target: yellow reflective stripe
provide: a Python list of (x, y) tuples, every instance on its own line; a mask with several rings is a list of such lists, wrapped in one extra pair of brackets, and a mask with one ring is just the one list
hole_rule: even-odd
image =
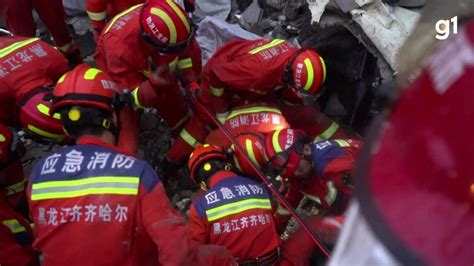
[(168, 65), (170, 70), (173, 71), (177, 70), (176, 69), (176, 67), (178, 63), (179, 58), (177, 57), (175, 57)]
[(218, 113), (217, 112), (216, 117), (219, 121), (220, 123), (221, 121), (221, 124), (225, 123), (227, 116), (228, 118), (229, 112), (224, 112), (226, 113)]
[(253, 148), (252, 141), (250, 139), (246, 139), (245, 143), (246, 145), (246, 150), (249, 157), (255, 165), (259, 167), (261, 166), (259, 162), (257, 161)]
[(252, 209), (271, 209), (271, 205), (269, 199), (248, 199), (240, 201), (223, 205), (206, 211), (206, 216), (207, 214), (208, 221), (212, 221), (234, 214), (244, 211)]
[(139, 177), (102, 176), (104, 177), (91, 177), (77, 180), (59, 181), (53, 181), (40, 183), (32, 185), (31, 196), (31, 200), (40, 200), (49, 199), (68, 198), (98, 194), (109, 194), (132, 195), (138, 195)]
[(139, 87), (138, 85), (136, 89), (132, 91), (132, 96), (134, 100), (135, 109), (136, 108), (142, 108), (144, 107), (140, 104), (138, 94)]
[(343, 140), (333, 140), (341, 147), (349, 147), (350, 145), (347, 141)]
[(38, 183), (32, 185), (32, 189), (37, 189), (57, 187), (70, 187), (91, 184), (109, 182), (118, 183), (122, 183), (139, 184), (139, 177), (115, 176), (102, 176), (100, 177), (90, 177), (76, 180), (58, 181), (53, 181)]
[(107, 13), (105, 11), (101, 12), (93, 12), (87, 11), (87, 13), (90, 19), (94, 21), (101, 21), (105, 19), (107, 15)]
[(276, 108), (266, 107), (250, 107), (252, 108), (248, 108), (239, 110), (235, 110), (230, 113), (226, 120), (229, 120), (237, 116), (244, 114), (256, 113), (265, 112), (271, 112), (276, 113), (281, 115), (282, 114), (280, 110)]
[(138, 195), (138, 189), (130, 188), (88, 188), (86, 189), (68, 192), (62, 192), (48, 193), (36, 195), (31, 195), (31, 200), (35, 201), (36, 200), (54, 199), (65, 198), (70, 198), (83, 196), (90, 195), (111, 194), (124, 195)]
[(181, 21), (182, 21), (186, 28), (188, 33), (190, 32), (190, 26), (188, 21), (185, 15), (172, 0), (167, 0), (167, 2), (179, 17)]
[(282, 204), (279, 204), (277, 209), (277, 213), (280, 215), (285, 216), (289, 216), (290, 214), (290, 212), (284, 207), (280, 205)]
[(143, 5), (144, 4), (138, 4), (134, 6), (133, 6), (126, 10), (122, 12), (115, 16), (112, 20), (108, 25), (105, 30), (104, 33), (107, 33), (110, 29), (115, 23), (115, 22), (126, 14), (133, 11), (134, 10)]
[(285, 100), (283, 100), (283, 103), (288, 106), (299, 106), (299, 104), (293, 103), (289, 101)]
[(187, 114), (177, 122), (174, 126), (170, 127), (169, 131), (170, 130), (171, 131), (175, 130), (185, 123), (189, 118), (191, 116), (191, 112), (192, 111), (188, 110)]
[(337, 131), (339, 129), (339, 125), (335, 122), (332, 122), (332, 123), (329, 128), (325, 130), (322, 134), (319, 135), (313, 140), (317, 141), (330, 139)]
[(19, 49), (27, 45), (39, 40), (38, 38), (31, 38), (33, 39), (29, 39), (22, 41), (14, 43), (2, 49), (0, 49), (0, 58), (2, 58)]
[(176, 28), (172, 20), (169, 16), (169, 15), (164, 12), (163, 10), (156, 8), (151, 8), (151, 13), (157, 16), (163, 20), (167, 26), (170, 33), (170, 43), (176, 43), (177, 39), (177, 33)]
[(147, 78), (150, 78), (150, 75), (148, 71), (146, 70), (144, 70), (140, 72)]
[(23, 178), (23, 180), (17, 183), (6, 187), (7, 192), (7, 196), (10, 196), (17, 193), (24, 191), (25, 187), (25, 184), (27, 180), (26, 178)]
[(67, 74), (68, 73), (64, 74), (59, 78), (59, 81), (58, 79), (57, 84), (62, 83), (64, 80)]
[(32, 125), (28, 125), (27, 128), (29, 130), (34, 133), (47, 138), (51, 139), (55, 139), (59, 140), (64, 138), (64, 135), (60, 135), (51, 133), (38, 128)]
[(323, 71), (323, 78), (322, 83), (325, 81), (326, 77), (326, 67), (325, 62), (322, 57), (319, 57), (320, 60), (322, 65)]
[(305, 92), (306, 91), (310, 90), (311, 86), (313, 85), (314, 77), (314, 72), (312, 64), (310, 59), (308, 58), (307, 57), (304, 61), (305, 67), (306, 65), (307, 75), (307, 79), (306, 83), (304, 87)]
[(95, 78), (98, 74), (102, 72), (101, 70), (95, 68), (91, 68), (87, 70), (84, 75), (84, 79), (88, 80), (92, 80), (95, 79)]
[(0, 134), (0, 142), (5, 142), (6, 141), (6, 137), (2, 134)]
[(186, 129), (183, 129), (180, 133), (180, 137), (189, 145), (192, 147), (196, 147), (199, 143), (200, 144)]
[(182, 59), (178, 61), (177, 65), (177, 69), (180, 70), (191, 68), (192, 68), (193, 64), (192, 63), (192, 59), (190, 58), (184, 58), (186, 59)]
[(25, 226), (24, 228), (16, 219), (12, 219), (10, 220), (4, 220), (2, 223), (11, 230), (11, 232), (15, 234), (18, 233), (22, 232), (26, 232)]
[(272, 138), (272, 143), (276, 153), (279, 153), (283, 151), (281, 145), (280, 147), (279, 139), (279, 135), (281, 131), (282, 130), (278, 130), (274, 132)]
[(211, 86), (210, 87), (210, 93), (215, 96), (218, 97), (222, 96), (224, 93), (224, 88), (218, 88)]
[(256, 48), (250, 51), (249, 50), (249, 54), (255, 54), (264, 50), (271, 48), (280, 44), (286, 41), (281, 39), (280, 39), (276, 39), (272, 41), (271, 42), (264, 45)]
[[(39, 104), (38, 106), (37, 104), (37, 108), (39, 112), (47, 116), (50, 116), (49, 112), (50, 110), (50, 108), (43, 104)], [(53, 116), (53, 118), (58, 119), (58, 120), (62, 118), (61, 117), (59, 113), (55, 113)]]
[[(330, 182), (327, 182), (328, 192), (325, 197), (325, 200), (328, 205), (332, 205), (335, 201), (337, 196), (337, 191), (332, 181), (328, 181)], [(320, 204), (321, 204), (321, 201), (319, 197), (301, 192), (303, 195), (312, 200)]]

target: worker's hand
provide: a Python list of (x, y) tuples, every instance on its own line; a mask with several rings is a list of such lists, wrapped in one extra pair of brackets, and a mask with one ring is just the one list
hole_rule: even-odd
[(170, 70), (169, 66), (165, 64), (157, 66), (150, 57), (147, 60), (149, 79), (151, 84), (156, 87), (165, 87), (170, 85), (177, 81), (175, 81), (174, 73)]
[(204, 99), (200, 99), (202, 95), (202, 91), (198, 83), (196, 82), (191, 82), (186, 88), (186, 89), (190, 96), (191, 102), (195, 103), (196, 102), (199, 100), (203, 100)]

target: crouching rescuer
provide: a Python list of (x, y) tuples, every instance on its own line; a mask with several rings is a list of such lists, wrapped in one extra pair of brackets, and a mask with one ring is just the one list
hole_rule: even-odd
[(261, 184), (249, 178), (243, 177), (233, 172), (225, 151), (220, 147), (209, 145), (205, 145), (197, 147), (190, 157), (189, 162), (190, 173), (193, 180), (200, 184), (205, 193), (194, 201), (189, 212), (189, 228), (188, 237), (191, 243), (196, 242), (202, 244), (214, 244), (226, 247), (234, 256), (241, 265), (271, 265), (276, 264), (279, 258), (279, 250), (280, 240), (274, 225), (270, 195)]
[(183, 265), (190, 257), (185, 235), (185, 221), (171, 207), (159, 178), (148, 163), (126, 155), (116, 144), (120, 128), (120, 120), (117, 113), (124, 105), (119, 96), (116, 85), (106, 73), (84, 65), (80, 65), (60, 78), (54, 90), (54, 96), (51, 114), (60, 113), (65, 132), (76, 141), (77, 145), (66, 147), (40, 160), (33, 169), (27, 191), (31, 215), (35, 224), (36, 239), (33, 246), (44, 255), (43, 265), (70, 265), (79, 263), (85, 265), (147, 265), (159, 263), (166, 265)]

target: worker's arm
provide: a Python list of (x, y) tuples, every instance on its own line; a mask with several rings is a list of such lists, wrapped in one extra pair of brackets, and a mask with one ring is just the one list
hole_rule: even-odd
[(151, 167), (147, 164), (141, 176), (141, 180), (139, 194), (139, 208), (142, 221), (146, 230), (158, 248), (159, 260), (159, 265), (184, 265), (188, 257), (190, 251), (188, 247), (185, 231), (185, 219), (181, 217), (177, 211), (173, 209), (167, 197), (161, 181), (160, 181)]
[(178, 57), (178, 61), (176, 67), (178, 77), (183, 87), (188, 87), (191, 83), (199, 80), (199, 77), (202, 71), (201, 49), (195, 38), (188, 48)]
[(92, 22), (93, 29), (100, 33), (104, 27), (106, 23), (107, 13), (107, 0), (87, 0), (86, 5), (86, 7), (87, 13)]
[(208, 229), (207, 231), (208, 226), (205, 220), (200, 218), (198, 214), (194, 205), (194, 203), (191, 207), (189, 212), (188, 231), (187, 233), (188, 239), (191, 243), (205, 244), (209, 242), (208, 235)]
[[(291, 215), (289, 211), (280, 203), (279, 204), (277, 210), (274, 214), (274, 219), (276, 228), (279, 233), (283, 233), (285, 231), (288, 221), (291, 217)], [(293, 208), (297, 208), (299, 204), (303, 197), (303, 195), (298, 189), (296, 185), (292, 184), (289, 189), (285, 197), (288, 202)]]

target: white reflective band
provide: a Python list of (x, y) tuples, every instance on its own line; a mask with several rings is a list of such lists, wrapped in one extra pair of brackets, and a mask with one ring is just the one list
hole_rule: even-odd
[(215, 96), (218, 97), (222, 96), (224, 93), (224, 88), (218, 88), (211, 86), (210, 89), (210, 93)]
[(315, 141), (326, 140), (330, 139), (337, 131), (339, 129), (339, 125), (335, 122), (332, 122), (328, 129), (326, 129), (323, 133), (319, 135), (314, 139)]
[(194, 148), (195, 147), (201, 143), (196, 140), (186, 129), (183, 129), (180, 133), (180, 137), (189, 145)]
[(107, 15), (106, 11), (100, 12), (93, 12), (87, 11), (87, 13), (90, 19), (94, 21), (101, 21), (105, 19)]

